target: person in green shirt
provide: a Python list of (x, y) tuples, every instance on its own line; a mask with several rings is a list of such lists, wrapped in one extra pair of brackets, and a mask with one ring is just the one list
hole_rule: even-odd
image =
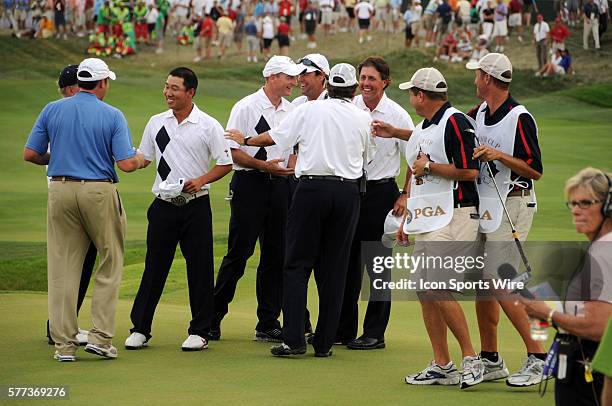
[(605, 333), (600, 343), (592, 364), (593, 369), (605, 375), (604, 386), (602, 393), (600, 405), (612, 405), (612, 321), (609, 322)]

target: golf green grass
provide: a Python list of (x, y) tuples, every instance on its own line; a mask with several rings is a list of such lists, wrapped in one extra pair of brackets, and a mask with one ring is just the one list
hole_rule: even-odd
[[(132, 174), (120, 174), (119, 188), (128, 218), (125, 266), (118, 309), (115, 344), (119, 349), (119, 359), (105, 362), (79, 350), (77, 364), (59, 364), (51, 358), (53, 350), (44, 340), (46, 313), (46, 183), (44, 168), (22, 162), (22, 149), (33, 122), (44, 105), (58, 96), (52, 79), (57, 66), (63, 65), (60, 58), (75, 57), (75, 53), (48, 56), (47, 64), (33, 66), (33, 73), (20, 78), (13, 68), (8, 79), (0, 76), (0, 130), (0, 310), (0, 384), (70, 385), (70, 401), (91, 404), (166, 404), (171, 403), (250, 404), (390, 404), (489, 405), (502, 402), (506, 405), (552, 404), (551, 389), (542, 400), (537, 394), (537, 388), (511, 389), (502, 382), (483, 384), (462, 393), (457, 387), (413, 387), (403, 384), (403, 376), (425, 368), (432, 355), (417, 302), (394, 302), (384, 350), (358, 352), (336, 347), (330, 359), (315, 359), (311, 353), (299, 359), (277, 359), (269, 356), (269, 345), (251, 341), (256, 320), (255, 273), (257, 254), (251, 259), (222, 328), (222, 341), (212, 343), (207, 351), (186, 354), (179, 350), (190, 318), (184, 265), (179, 249), (154, 321), (150, 347), (142, 351), (125, 351), (122, 345), (130, 327), (129, 311), (142, 274), (145, 250), (146, 210), (153, 197), (149, 191), (154, 178), (154, 166)], [(584, 239), (575, 233), (563, 197), (563, 181), (586, 165), (611, 169), (612, 136), (612, 106), (609, 102), (610, 85), (567, 90), (534, 98), (526, 73), (521, 72), (517, 88), (525, 91), (513, 95), (531, 110), (538, 122), (545, 174), (537, 184), (538, 210), (529, 240), (567, 240)], [(161, 94), (166, 68), (141, 69), (132, 61), (109, 62), (120, 78), (112, 84), (107, 101), (122, 110), (128, 119), (135, 145), (139, 142), (148, 117), (165, 109)], [(254, 91), (262, 81), (251, 68), (220, 67), (238, 78), (224, 81), (210, 69), (212, 79), (203, 76), (196, 101), (199, 107), (225, 124), (232, 105), (242, 96)], [(215, 266), (226, 252), (229, 206), (226, 200), (230, 175), (212, 186), (211, 199), (213, 214)], [(518, 335), (503, 316), (499, 331), (500, 350), (511, 371), (517, 371), (526, 353)], [(472, 74), (454, 70), (453, 82), (460, 91), (457, 95), (462, 110), (474, 106)], [(478, 331), (472, 303), (463, 303), (475, 347), (479, 349)], [(87, 298), (79, 322), (82, 329), (91, 325)], [(316, 321), (316, 288), (313, 282), (309, 291), (309, 305)], [(454, 362), (460, 362), (460, 354), (454, 339), (448, 334)], [(407, 98), (394, 89), (389, 94), (407, 108)], [(19, 61), (25, 64), (34, 62), (19, 53)], [(1, 46), (0, 59), (9, 54)], [(415, 123), (420, 120), (409, 107)], [(0, 61), (0, 72), (7, 65)]]

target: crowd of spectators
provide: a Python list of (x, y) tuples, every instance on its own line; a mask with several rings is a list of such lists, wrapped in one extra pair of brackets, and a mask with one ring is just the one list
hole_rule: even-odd
[(120, 57), (135, 53), (138, 47), (150, 46), (158, 53), (164, 53), (164, 41), (176, 41), (182, 45), (194, 47), (194, 62), (213, 57), (224, 58), (228, 52), (246, 54), (247, 62), (257, 62), (262, 58), (266, 60), (273, 54), (289, 55), (290, 46), (297, 39), (305, 41), (308, 49), (317, 48), (317, 30), (328, 42), (337, 33), (354, 33), (359, 43), (372, 41), (372, 30), (392, 35), (404, 31), (405, 47), (435, 48), (435, 59), (457, 62), (476, 60), (488, 52), (503, 52), (510, 41), (515, 40), (519, 43), (532, 39), (536, 57), (538, 77), (561, 71), (550, 67), (557, 62), (559, 49), (565, 61), (571, 60), (565, 44), (575, 27), (582, 23), (584, 49), (601, 47), (601, 38), (606, 32), (610, 13), (607, 0), (557, 0), (557, 17), (551, 27), (543, 18), (534, 0), (111, 0), (3, 0), (0, 26), (11, 30), (16, 37), (67, 39), (71, 36), (89, 36), (88, 52), (100, 56), (114, 55)]

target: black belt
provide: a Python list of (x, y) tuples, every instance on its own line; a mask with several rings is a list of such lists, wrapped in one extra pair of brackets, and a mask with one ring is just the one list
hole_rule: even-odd
[(477, 205), (472, 202), (459, 202), (454, 204), (454, 208), (461, 208), (470, 207), (474, 207)]
[(530, 190), (528, 189), (519, 189), (517, 190), (513, 190), (509, 192), (507, 196), (510, 197), (519, 197), (530, 196)]
[(255, 170), (238, 170), (237, 169), (236, 174), (249, 175), (255, 176), (262, 177), (266, 179), (275, 180), (287, 179), (287, 177), (281, 176), (277, 176), (267, 172), (262, 172)]
[(333, 176), (311, 175), (303, 175), (297, 179), (301, 180), (299, 181), (310, 180), (322, 180), (331, 181), (344, 182), (357, 183), (359, 179), (349, 179), (337, 176)]
[(384, 179), (372, 180), (368, 180), (367, 183), (371, 185), (384, 184), (392, 182), (395, 182), (395, 178), (382, 178)]
[(51, 181), (73, 182), (99, 182), (112, 183), (112, 180), (108, 179), (79, 179), (71, 177), (63, 176), (52, 176)]

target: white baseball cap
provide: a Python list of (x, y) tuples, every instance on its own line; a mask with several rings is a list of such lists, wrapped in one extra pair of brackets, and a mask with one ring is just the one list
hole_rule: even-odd
[(328, 83), (335, 87), (348, 87), (353, 86), (357, 84), (356, 69), (352, 65), (345, 63), (341, 63), (332, 67), (331, 71), (330, 71)]
[(308, 54), (298, 61), (298, 64), (303, 68), (302, 73), (309, 73), (319, 71), (323, 72), (328, 77), (330, 73), (330, 68), (329, 63), (326, 57), (320, 54)]
[(413, 87), (422, 90), (441, 93), (447, 92), (448, 88), (444, 77), (436, 68), (430, 67), (426, 68), (421, 68), (415, 72), (410, 81), (402, 83), (398, 86), (402, 90), (407, 90), (413, 88)]
[(108, 78), (115, 81), (116, 77), (114, 72), (109, 70), (108, 66), (103, 60), (96, 58), (86, 58), (79, 64), (77, 72), (77, 76), (78, 80), (83, 81), (96, 81)]
[(383, 236), (381, 237), (381, 241), (384, 246), (388, 248), (392, 248), (395, 246), (396, 234), (399, 229), (402, 225), (403, 221), (403, 216), (396, 216), (393, 214), (393, 210), (390, 210), (385, 219), (383, 230)]
[(503, 54), (497, 53), (489, 53), (477, 61), (471, 61), (466, 64), (466, 68), (472, 70), (480, 69), (486, 73), (499, 80), (508, 83), (512, 81), (512, 65), (508, 57)]
[(269, 59), (264, 68), (262, 73), (265, 78), (275, 74), (283, 73), (289, 76), (296, 76), (300, 74), (303, 70), (301, 66), (296, 64), (292, 59), (287, 56), (280, 56), (274, 55)]

